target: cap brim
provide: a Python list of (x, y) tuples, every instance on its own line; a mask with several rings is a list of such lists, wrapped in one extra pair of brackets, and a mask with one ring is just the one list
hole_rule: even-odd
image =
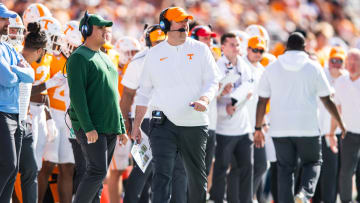
[(92, 25), (101, 26), (110, 27), (114, 24), (113, 23), (112, 21), (108, 21), (104, 20), (104, 21), (97, 22)]
[(254, 46), (248, 46), (254, 49), (264, 49), (265, 51), (265, 45), (261, 44), (257, 44)]
[(334, 54), (329, 58), (332, 59), (334, 58), (344, 60), (345, 58), (345, 56), (341, 54)]
[(182, 15), (181, 15), (175, 19), (174, 20), (174, 21), (179, 22), (180, 22), (186, 19), (193, 20), (193, 16), (185, 14), (184, 14)]
[(211, 36), (213, 38), (214, 38), (218, 35), (216, 33), (212, 32), (206, 32), (208, 33), (199, 34), (198, 36), (204, 37)]
[(9, 11), (6, 11), (0, 14), (0, 17), (5, 18), (16, 18), (17, 16), (17, 14), (15, 12), (11, 11), (7, 10)]

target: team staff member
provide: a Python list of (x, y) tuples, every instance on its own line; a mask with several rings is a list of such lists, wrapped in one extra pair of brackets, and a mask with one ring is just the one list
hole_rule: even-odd
[(214, 184), (210, 190), (211, 198), (216, 203), (222, 203), (224, 198), (226, 172), (228, 169), (233, 156), (238, 164), (232, 165), (228, 180), (229, 185), (227, 199), (229, 203), (241, 202), (248, 203), (252, 203), (252, 195), (253, 163), (252, 159), (253, 151), (253, 144), (249, 136), (252, 129), (250, 123), (247, 107), (233, 105), (230, 94), (236, 91), (250, 92), (247, 88), (250, 78), (250, 71), (248, 66), (239, 54), (240, 42), (234, 33), (225, 33), (221, 38), (221, 47), (224, 55), (216, 62), (222, 75), (226, 77), (229, 75), (238, 75), (237, 81), (233, 83), (223, 84), (224, 88), (220, 95), (217, 105), (218, 116), (216, 132), (216, 140), (217, 144), (216, 148), (214, 168), (212, 181)]
[(152, 128), (149, 136), (153, 155), (154, 172), (152, 189), (153, 193), (152, 202), (157, 203), (170, 202), (170, 184), (178, 151), (182, 155), (189, 183), (189, 203), (204, 203), (206, 199), (205, 147), (208, 135), (207, 128), (209, 121), (206, 111), (209, 103), (213, 99), (218, 88), (216, 64), (209, 48), (204, 44), (187, 37), (189, 26), (188, 21), (194, 18), (179, 7), (170, 7), (160, 13), (160, 26), (163, 31), (168, 33), (168, 39), (152, 48), (145, 59), (141, 82), (136, 102), (137, 106), (132, 137), (139, 141), (141, 138), (140, 127), (151, 97), (151, 106), (154, 107), (152, 122)]
[[(136, 96), (136, 91), (139, 87), (140, 80), (143, 69), (143, 64), (146, 56), (150, 48), (162, 42), (166, 37), (165, 33), (161, 30), (159, 25), (148, 26), (145, 32), (145, 41), (148, 48), (141, 52), (135, 55), (133, 59), (129, 64), (124, 76), (121, 82), (124, 86), (123, 93), (120, 103), (121, 110), (123, 114), (131, 115), (131, 119), (126, 120), (126, 125), (128, 130), (131, 125), (131, 121), (134, 115), (134, 109), (131, 107)], [(125, 192), (124, 203), (148, 203), (150, 198), (149, 189), (151, 182), (152, 171), (153, 171), (151, 166), (148, 167), (144, 174), (135, 162), (134, 167), (128, 179)], [(180, 155), (178, 155), (176, 159), (175, 167), (173, 176), (171, 202), (179, 203), (186, 202), (186, 195), (184, 195), (187, 189), (187, 180), (184, 166)], [(150, 120), (150, 113), (149, 109), (145, 116), (141, 126), (142, 129), (148, 136)]]
[(77, 139), (80, 143), (87, 165), (86, 172), (79, 185), (75, 197), (74, 202), (78, 203), (89, 202), (100, 202), (102, 184), (112, 157), (116, 143), (117, 137), (119, 134), (121, 144), (126, 144), (127, 140), (125, 128), (119, 105), (119, 95), (117, 89), (117, 72), (116, 68), (107, 55), (99, 50), (105, 42), (106, 32), (106, 27), (113, 26), (113, 22), (104, 20), (100, 15), (90, 14), (86, 12), (80, 23), (79, 28), (85, 40), (84, 45), (79, 47), (69, 58), (67, 65), (69, 90), (71, 103), (69, 112), (72, 125)]
[[(315, 203), (322, 201), (326, 203), (335, 203), (338, 191), (338, 172), (340, 167), (339, 163), (339, 156), (337, 147), (329, 145), (329, 140), (333, 138), (330, 136), (331, 120), (331, 116), (326, 110), (326, 109), (319, 100), (319, 125), (322, 136), (322, 148), (323, 162), (320, 175), (319, 181), (313, 201)], [(345, 68), (344, 62), (346, 57), (345, 52), (342, 47), (333, 47), (330, 52), (329, 58), (328, 65), (324, 70), (326, 76), (332, 88), (333, 88), (336, 80), (340, 77), (345, 75), (349, 75)], [(337, 128), (336, 133), (337, 138), (340, 138), (341, 131)]]
[[(339, 182), (340, 198), (343, 203), (348, 203), (352, 202), (352, 178), (359, 162), (359, 156), (360, 147), (359, 149), (360, 137), (360, 112), (358, 108), (360, 101), (360, 50), (358, 49), (351, 49), (348, 54), (345, 64), (346, 69), (349, 71), (349, 74), (341, 77), (335, 81), (335, 100), (338, 107), (341, 110), (343, 118), (348, 130), (346, 136), (342, 141), (340, 157), (340, 162), (341, 162)], [(332, 146), (336, 146), (336, 134), (335, 136), (336, 125), (332, 125), (330, 135)]]
[[(301, 33), (295, 32), (290, 35), (287, 44), (287, 51), (276, 61), (267, 67), (261, 78), (258, 89), (259, 99), (257, 107), (254, 141), (256, 147), (264, 147), (264, 137), (261, 128), (264, 117), (267, 102), (271, 97), (270, 109), (271, 125), (269, 129), (269, 133), (273, 138), (274, 144), (276, 149), (278, 168), (278, 197), (280, 203), (299, 203), (303, 202), (308, 203), (314, 194), (319, 175), (322, 160), (321, 149), (321, 143), (317, 118), (317, 98), (320, 97), (324, 105), (340, 124), (340, 128), (345, 132), (344, 126), (335, 105), (330, 97), (331, 92), (331, 88), (321, 67), (317, 62), (310, 59), (308, 55), (304, 52), (305, 44), (305, 38)], [(297, 162), (299, 156), (303, 165), (302, 182), (300, 188), (300, 193), (296, 195), (294, 201), (294, 189), (293, 177)]]
[[(245, 55), (244, 58), (248, 65), (251, 72), (251, 77), (253, 81), (253, 93), (248, 102), (247, 101), (248, 112), (250, 117), (250, 121), (252, 129), (252, 134), (254, 126), (255, 128), (256, 107), (258, 101), (258, 97), (257, 90), (260, 79), (265, 69), (260, 62), (267, 47), (266, 41), (263, 37), (257, 36), (253, 36), (248, 39), (248, 44), (246, 57)], [(267, 168), (267, 164), (265, 148), (254, 148), (254, 173), (253, 190), (254, 194), (256, 194), (262, 181), (262, 178)], [(262, 201), (259, 198), (258, 201)]]
[[(19, 168), (19, 157), (21, 149), (23, 134), (23, 130), (21, 124), (19, 121), (19, 82), (28, 83), (32, 83), (34, 80), (34, 73), (32, 69), (27, 66), (25, 62), (12, 46), (4, 42), (0, 42), (0, 110), (0, 160), (0, 202), (10, 202), (13, 191), (15, 179)], [(9, 22), (9, 18), (16, 18), (16, 13), (8, 10), (4, 4), (0, 3), (0, 37), (7, 34)]]

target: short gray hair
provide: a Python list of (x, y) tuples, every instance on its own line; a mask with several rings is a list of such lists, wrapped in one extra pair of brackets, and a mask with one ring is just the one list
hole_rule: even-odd
[(348, 53), (347, 56), (354, 55), (355, 55), (360, 58), (360, 49), (356, 48), (351, 48)]

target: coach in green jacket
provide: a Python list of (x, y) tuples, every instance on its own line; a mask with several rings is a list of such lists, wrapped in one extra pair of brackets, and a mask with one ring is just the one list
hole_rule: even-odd
[(119, 94), (117, 89), (118, 81), (118, 74), (116, 68), (106, 54), (99, 50), (105, 42), (106, 27), (110, 27), (114, 23), (104, 20), (101, 16), (86, 13), (84, 17), (81, 19), (79, 28), (85, 40), (84, 45), (80, 46), (69, 58), (67, 62), (68, 80), (71, 103), (69, 113), (74, 131), (77, 139), (81, 146), (86, 162), (86, 172), (80, 183), (76, 193), (74, 202), (78, 203), (91, 202), (100, 202), (100, 198), (103, 180), (106, 176), (107, 170), (113, 154), (117, 138), (119, 135), (120, 144), (125, 144), (127, 141), (125, 126), (119, 105)]

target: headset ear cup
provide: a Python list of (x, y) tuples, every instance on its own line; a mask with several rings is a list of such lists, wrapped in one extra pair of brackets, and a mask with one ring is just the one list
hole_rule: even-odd
[(81, 29), (81, 33), (84, 38), (87, 36), (87, 29), (88, 31), (87, 25), (83, 24), (85, 25), (82, 25)]
[(84, 38), (85, 39), (92, 34), (92, 30), (94, 28), (91, 26), (89, 26), (89, 15), (87, 10), (84, 15), (84, 22), (81, 28), (81, 33)]
[(159, 25), (161, 30), (166, 33), (170, 30), (170, 23), (165, 17), (166, 11), (167, 13), (168, 8), (167, 8), (160, 13), (159, 21)]
[(199, 40), (198, 35), (197, 37), (197, 32), (199, 29), (199, 27), (195, 27), (195, 29), (194, 27), (191, 34), (191, 38), (196, 39), (194, 40)]

